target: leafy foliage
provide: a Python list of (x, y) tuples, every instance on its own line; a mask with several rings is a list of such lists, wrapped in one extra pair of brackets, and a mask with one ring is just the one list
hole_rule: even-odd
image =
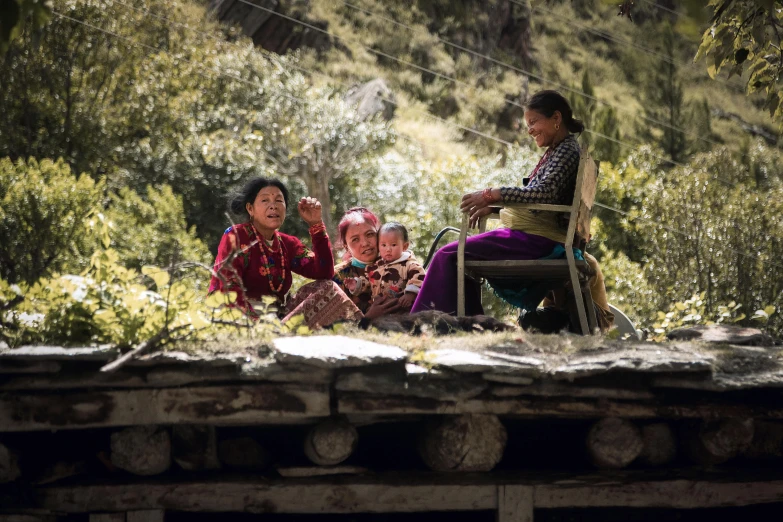
[(781, 36), (783, 29), (783, 3), (779, 0), (712, 0), (708, 3), (714, 11), (710, 26), (704, 31), (696, 59), (705, 59), (709, 75), (714, 78), (722, 71), (727, 71), (729, 76), (747, 74), (747, 92), (752, 93), (760, 91), (766, 94), (765, 105), (774, 119), (783, 124), (783, 90), (780, 85), (783, 78), (783, 54)]
[(83, 174), (77, 178), (64, 161), (40, 160), (30, 159), (13, 162), (4, 157), (0, 162), (0, 278), (12, 283), (33, 283), (39, 278), (63, 270), (78, 268), (84, 262), (92, 247), (87, 229), (88, 220), (99, 210), (103, 185), (95, 182), (88, 176)]
[(4, 54), (7, 50), (10, 41), (18, 37), (21, 32), (21, 28), (25, 21), (30, 17), (33, 27), (38, 28), (44, 25), (50, 16), (50, 9), (48, 0), (0, 0), (0, 55)]
[(105, 214), (111, 226), (111, 246), (117, 253), (120, 261), (124, 266), (138, 270), (145, 265), (172, 266), (183, 261), (208, 263), (212, 258), (205, 244), (197, 237), (195, 227), (187, 227), (183, 209), (182, 197), (175, 194), (170, 186), (166, 185), (159, 188), (147, 186), (146, 199), (127, 187), (112, 195), (110, 207)]

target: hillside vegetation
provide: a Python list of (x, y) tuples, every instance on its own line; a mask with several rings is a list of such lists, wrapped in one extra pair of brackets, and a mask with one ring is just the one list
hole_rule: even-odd
[[(783, 246), (783, 160), (777, 143), (778, 131), (758, 98), (744, 94), (742, 78), (710, 80), (704, 62), (692, 63), (709, 14), (697, 3), (637, 2), (631, 19), (617, 16), (615, 1), (432, 0), (259, 1), (256, 8), (240, 1), (156, 0), (54, 0), (51, 20), (41, 28), (29, 24), (0, 60), (0, 168), (0, 311), (7, 340), (55, 340), (20, 322), (19, 310), (33, 314), (45, 287), (60, 288), (62, 274), (92, 273), (99, 288), (101, 277), (137, 281), (133, 271), (148, 265), (179, 267), (172, 273), (202, 294), (207, 270), (184, 271), (182, 261), (207, 262), (229, 220), (225, 214), (225, 195), (256, 174), (285, 178), (295, 198), (308, 192), (324, 201), (330, 233), (343, 210), (359, 203), (409, 226), (417, 255), (422, 258), (439, 228), (459, 223), (458, 201), (464, 192), (490, 186), (517, 185), (540, 157), (525, 134), (521, 106), (528, 94), (545, 87), (564, 91), (589, 129), (581, 137), (601, 162), (592, 250), (602, 262), (611, 299), (656, 336), (681, 323), (767, 320), (769, 329), (781, 333)], [(344, 100), (353, 87), (382, 79), (381, 112), (369, 117)], [(304, 225), (290, 212), (284, 231), (305, 236)], [(488, 310), (504, 318), (515, 312), (493, 299)], [(101, 317), (100, 308), (79, 309), (81, 322)], [(73, 242), (55, 234), (67, 217)], [(68, 195), (75, 184), (87, 187), (79, 199)], [(19, 267), (20, 250), (27, 260), (46, 259)], [(46, 330), (62, 336), (67, 327)]]

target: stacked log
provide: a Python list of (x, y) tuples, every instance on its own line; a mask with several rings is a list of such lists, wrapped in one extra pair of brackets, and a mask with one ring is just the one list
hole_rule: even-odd
[(641, 432), (643, 448), (638, 460), (649, 466), (657, 467), (669, 464), (676, 458), (677, 452), (677, 441), (673, 431), (669, 424), (661, 422), (646, 425), (641, 428)]
[(137, 475), (154, 475), (162, 473), (169, 469), (171, 462), (171, 440), (167, 430), (156, 426), (138, 426), (124, 429), (111, 435), (111, 461), (113, 465)]
[(11, 482), (17, 479), (20, 475), (20, 471), (18, 463), (18, 457), (15, 452), (4, 445), (0, 443), (0, 484)]
[(329, 419), (314, 426), (307, 434), (304, 441), (304, 452), (308, 459), (315, 464), (325, 466), (333, 466), (346, 460), (355, 451), (358, 441), (358, 434), (355, 428), (348, 422), (338, 419)]
[(468, 414), (463, 416), (449, 417), (431, 422), (425, 428), (419, 441), (419, 452), (426, 465), (434, 471), (489, 471), (497, 465), (503, 456), (507, 441), (507, 431), (497, 416), (490, 414)]
[(751, 459), (771, 459), (783, 457), (783, 423), (771, 421), (755, 421), (753, 438), (748, 448), (744, 451), (744, 455)]
[(221, 440), (218, 446), (218, 452), (219, 460), (226, 466), (239, 469), (252, 470), (261, 470), (267, 467), (271, 460), (271, 454), (257, 441), (251, 437), (238, 437)]
[(743, 453), (750, 447), (754, 437), (754, 419), (724, 419), (715, 421), (701, 421), (687, 424), (683, 429), (683, 446), (689, 458), (698, 464), (707, 465), (721, 464)]
[(191, 471), (196, 470), (216, 469), (220, 467), (220, 463), (218, 459), (216, 431), (214, 426), (181, 425), (172, 427), (172, 455), (174, 460), (182, 469)]
[(614, 417), (602, 419), (594, 423), (587, 434), (587, 448), (590, 459), (596, 467), (619, 469), (627, 466), (641, 454), (644, 447), (641, 431), (630, 421)]

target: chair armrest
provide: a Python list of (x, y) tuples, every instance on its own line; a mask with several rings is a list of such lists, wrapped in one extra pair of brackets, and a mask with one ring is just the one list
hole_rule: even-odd
[(549, 204), (527, 203), (509, 203), (501, 206), (500, 208), (528, 210), (538, 210), (556, 212), (571, 212), (574, 208), (570, 205), (555, 205)]

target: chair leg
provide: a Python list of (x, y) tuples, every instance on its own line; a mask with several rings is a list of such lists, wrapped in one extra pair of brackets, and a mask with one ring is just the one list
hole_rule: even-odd
[(584, 295), (580, 286), (576, 285), (574, 288), (575, 299), (578, 313), (580, 326), (582, 335), (590, 335), (590, 330), (588, 324), (585, 304), (585, 300)]
[(573, 250), (570, 245), (566, 245), (566, 256), (568, 261), (571, 283), (575, 296), (575, 297), (581, 330), (583, 335), (589, 335), (590, 331), (587, 320), (584, 301), (580, 283), (576, 268)]
[(591, 334), (595, 332), (598, 328), (594, 302), (593, 301), (589, 285), (589, 283), (586, 283), (582, 291), (584, 298), (587, 315), (588, 324)]
[(466, 212), (463, 217), (458, 246), (457, 261), (457, 316), (465, 316), (465, 309), (466, 305), (465, 300), (465, 245), (469, 221), (469, 217)]

